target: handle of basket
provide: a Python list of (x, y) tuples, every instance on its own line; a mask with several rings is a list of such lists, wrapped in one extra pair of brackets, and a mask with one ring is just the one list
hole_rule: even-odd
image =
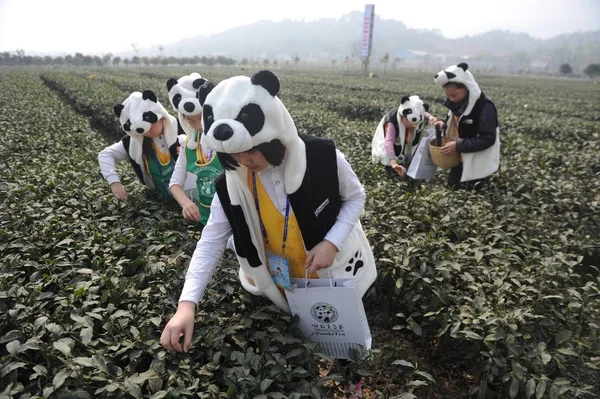
[(441, 147), (442, 145), (442, 128), (440, 124), (436, 124), (435, 126), (436, 138), (436, 145), (437, 147)]

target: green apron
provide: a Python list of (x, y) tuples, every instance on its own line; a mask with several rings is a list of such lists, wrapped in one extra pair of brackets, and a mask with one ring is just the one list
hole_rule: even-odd
[(220, 174), (223, 169), (216, 155), (213, 151), (206, 158), (199, 143), (199, 135), (196, 130), (196, 135), (198, 146), (196, 149), (189, 149), (187, 145), (187, 139), (185, 146), (185, 152), (186, 170), (196, 176), (196, 188), (187, 193), (198, 207), (200, 215), (200, 223), (205, 226), (209, 217), (211, 204), (215, 191), (214, 179)]
[(144, 158), (147, 170), (149, 173), (155, 186), (160, 198), (168, 198), (172, 197), (168, 188), (171, 177), (174, 170), (175, 162), (172, 158), (170, 152), (166, 154), (158, 154), (159, 151), (153, 143), (153, 153), (148, 156), (144, 154)]

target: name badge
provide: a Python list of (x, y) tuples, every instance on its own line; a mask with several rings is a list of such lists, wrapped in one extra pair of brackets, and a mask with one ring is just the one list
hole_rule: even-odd
[(463, 122), (466, 124), (473, 124), (473, 120), (471, 119), (465, 119)]
[(268, 252), (267, 255), (267, 262), (269, 271), (274, 282), (277, 286), (288, 290), (292, 290), (291, 284), (289, 262), (287, 259), (281, 256)]

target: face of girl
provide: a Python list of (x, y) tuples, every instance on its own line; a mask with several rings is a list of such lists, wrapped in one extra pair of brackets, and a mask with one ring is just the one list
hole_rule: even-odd
[(164, 119), (161, 118), (160, 120), (152, 124), (150, 130), (144, 134), (144, 136), (150, 138), (154, 138), (159, 136), (164, 133), (163, 132), (164, 124)]
[(412, 128), (416, 126), (417, 124), (418, 123), (413, 123), (409, 121), (406, 117), (401, 117), (401, 121), (403, 125), (407, 128)]
[(200, 112), (199, 114), (195, 115), (185, 115), (184, 118), (192, 127), (193, 128), (201, 132), (202, 132), (202, 113)]
[(446, 95), (451, 102), (457, 103), (463, 100), (466, 96), (468, 92), (469, 91), (465, 88), (460, 88), (453, 86), (448, 86), (443, 88)]
[(259, 172), (265, 169), (269, 166), (269, 163), (261, 152), (257, 150), (248, 151), (239, 153), (232, 153), (231, 155), (236, 162), (245, 167), (251, 171), (255, 172)]

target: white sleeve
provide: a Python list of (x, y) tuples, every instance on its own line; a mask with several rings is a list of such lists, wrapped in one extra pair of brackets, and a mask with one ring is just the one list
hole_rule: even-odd
[(120, 182), (120, 178), (116, 170), (116, 164), (128, 159), (128, 155), (121, 140), (118, 142), (105, 148), (98, 154), (98, 160), (102, 174), (109, 185), (116, 182)]
[(336, 149), (338, 172), (339, 190), (341, 198), (342, 204), (335, 223), (324, 238), (334, 244), (339, 250), (358, 221), (363, 210), (366, 199), (366, 194), (364, 189), (345, 157), (340, 151)]
[(169, 183), (169, 189), (174, 185), (178, 185), (184, 187), (187, 176), (186, 163), (184, 147), (180, 147), (180, 151)]
[(226, 246), (228, 238), (232, 232), (231, 227), (220, 202), (218, 195), (214, 195), (211, 205), (211, 212), (209, 218), (194, 252), (186, 275), (183, 289), (179, 301), (190, 301), (197, 304), (201, 299), (207, 286), (211, 279)]

